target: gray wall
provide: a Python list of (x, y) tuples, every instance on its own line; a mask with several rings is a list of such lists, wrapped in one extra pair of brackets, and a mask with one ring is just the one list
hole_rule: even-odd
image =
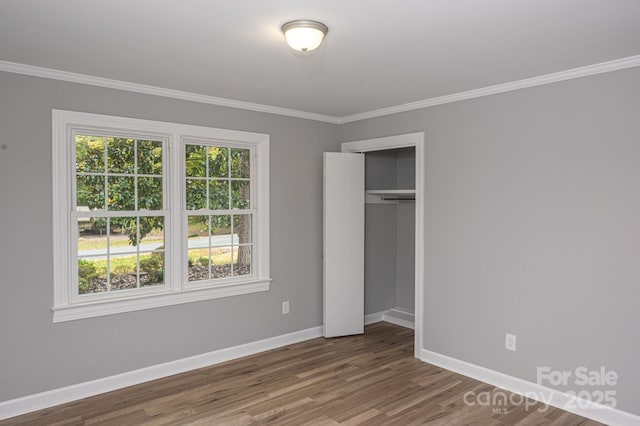
[(365, 282), (364, 286), (365, 300), (365, 314), (371, 314), (387, 310), (395, 306), (396, 298), (396, 276), (397, 272), (396, 257), (397, 250), (396, 225), (397, 217), (395, 204), (366, 204), (365, 209)]
[[(322, 324), (322, 151), (337, 151), (337, 125), (213, 106), (5, 73), (0, 73), (0, 143), (8, 146), (0, 152), (0, 278), (2, 293), (0, 300), (0, 401), (90, 380), (315, 326)], [(272, 290), (266, 292), (62, 323), (52, 324), (52, 281), (51, 108), (108, 114), (266, 133), (271, 135), (271, 257)], [(285, 317), (280, 313), (282, 300), (291, 300), (291, 313)]]
[[(638, 337), (640, 284), (640, 67), (363, 121), (340, 125), (340, 139), (346, 141), (424, 131), (426, 144), (425, 219), (426, 250), (425, 255), (424, 343), (426, 349), (535, 382), (538, 365), (568, 371), (580, 366), (615, 370), (620, 378), (616, 387), (618, 408), (640, 415), (640, 341)], [(504, 350), (505, 332), (517, 334), (517, 353)]]
[(411, 147), (409, 148), (403, 148), (395, 150), (396, 154), (397, 176), (397, 189), (415, 189), (415, 148)]
[[(396, 278), (396, 306), (413, 312), (415, 305), (415, 203), (409, 202), (400, 202), (397, 206), (397, 223), (396, 227), (397, 247)], [(415, 189), (415, 148), (410, 148), (397, 149), (397, 189)]]
[(396, 150), (382, 150), (369, 152), (365, 154), (365, 189), (369, 190), (376, 189), (396, 189), (397, 185), (397, 154)]
[(413, 312), (415, 305), (415, 203), (411, 202), (401, 202), (397, 204), (396, 211), (397, 218), (396, 223), (396, 267), (395, 306)]

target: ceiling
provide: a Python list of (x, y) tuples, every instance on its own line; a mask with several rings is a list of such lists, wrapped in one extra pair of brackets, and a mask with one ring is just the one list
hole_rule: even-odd
[[(0, 60), (143, 84), (206, 95), (340, 117), (547, 74), (640, 54), (640, 0), (268, 0), (1, 0), (0, 5)], [(316, 19), (329, 26), (329, 33), (320, 49), (303, 55), (287, 47), (279, 27), (292, 19)]]

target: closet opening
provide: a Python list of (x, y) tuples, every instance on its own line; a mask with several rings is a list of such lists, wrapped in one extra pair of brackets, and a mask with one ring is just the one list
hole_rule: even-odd
[(424, 134), (420, 132), (381, 138), (347, 142), (341, 144), (341, 153), (324, 153), (323, 294), (323, 325), (325, 337), (364, 333), (364, 324), (383, 320), (414, 329), (415, 356), (419, 358), (423, 345), (422, 327), (424, 294)]
[(382, 320), (414, 329), (415, 304), (415, 146), (366, 152), (365, 157), (365, 245), (364, 300), (365, 324)]

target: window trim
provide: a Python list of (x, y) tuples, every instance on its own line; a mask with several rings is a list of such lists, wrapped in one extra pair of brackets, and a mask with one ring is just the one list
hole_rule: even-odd
[[(257, 133), (165, 122), (53, 109), (52, 114), (53, 273), (54, 297), (52, 309), (54, 323), (224, 297), (266, 291), (270, 289), (269, 222), (269, 135)], [(73, 262), (77, 257), (72, 251), (74, 237), (71, 233), (71, 207), (73, 179), (73, 144), (69, 143), (70, 131), (81, 127), (101, 128), (105, 131), (143, 132), (167, 140), (164, 166), (166, 206), (168, 229), (165, 233), (166, 267), (164, 288), (157, 291), (97, 300), (79, 301), (73, 300), (71, 289)], [(186, 271), (183, 253), (186, 249), (186, 239), (183, 234), (183, 180), (184, 140), (202, 139), (241, 146), (251, 146), (254, 150), (255, 175), (252, 179), (255, 192), (253, 200), (256, 211), (254, 221), (255, 233), (253, 267), (256, 275), (229, 279), (217, 284), (195, 286), (183, 281)]]

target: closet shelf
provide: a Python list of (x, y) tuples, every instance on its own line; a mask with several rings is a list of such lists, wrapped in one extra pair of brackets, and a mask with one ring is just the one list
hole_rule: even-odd
[(415, 189), (379, 189), (375, 190), (367, 190), (364, 192), (368, 194), (389, 195), (406, 195), (408, 194), (415, 195), (416, 192)]
[(366, 203), (374, 204), (389, 203), (394, 203), (402, 201), (415, 201), (415, 189), (381, 189), (377, 190), (366, 190), (365, 195)]

